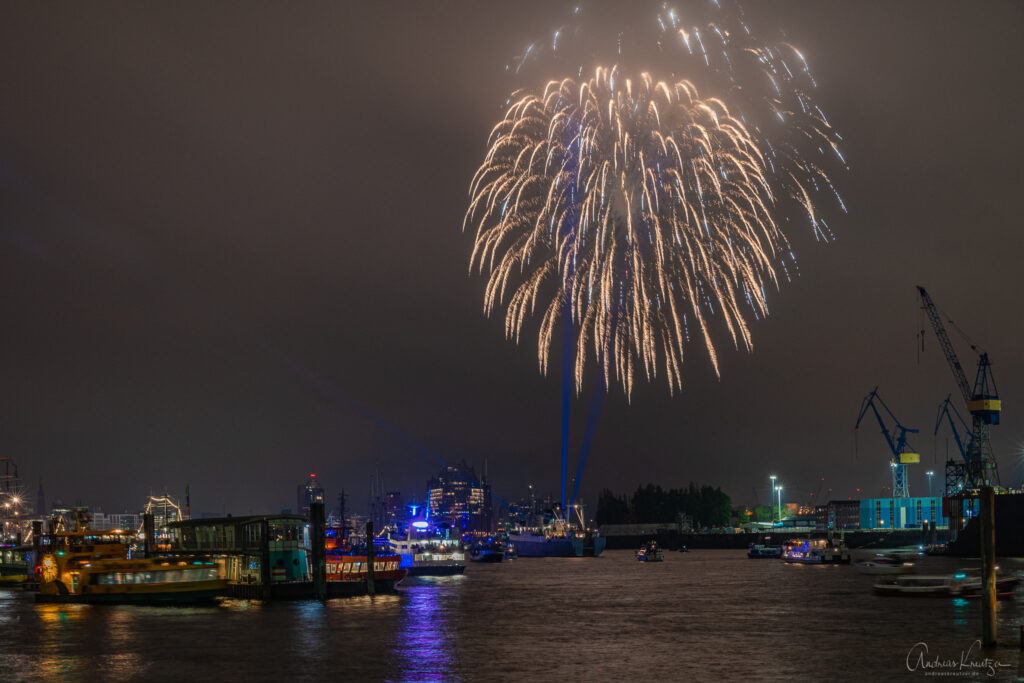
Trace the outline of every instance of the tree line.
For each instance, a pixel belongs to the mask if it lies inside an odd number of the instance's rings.
[[[609,524],[678,522],[681,513],[690,516],[695,528],[729,525],[732,515],[731,498],[719,488],[706,485],[699,486],[691,482],[687,488],[667,489],[650,484],[639,486],[631,496],[617,494],[606,488],[599,495],[595,519],[596,525]]]

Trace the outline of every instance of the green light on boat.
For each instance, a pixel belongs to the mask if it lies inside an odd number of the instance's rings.
[[[955,574],[954,578],[958,579],[962,579],[966,578],[966,574],[964,573],[959,573]]]

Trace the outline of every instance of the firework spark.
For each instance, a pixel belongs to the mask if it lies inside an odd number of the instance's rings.
[[[575,335],[575,384],[579,392],[591,353],[609,386],[613,377],[630,396],[638,369],[649,382],[664,372],[671,392],[682,387],[681,368],[691,329],[702,343],[717,374],[719,369],[711,322],[719,318],[735,347],[753,348],[748,318],[767,315],[766,285],[778,286],[777,268],[792,258],[789,244],[775,217],[781,203],[793,202],[810,221],[817,236],[827,237],[827,227],[818,217],[813,198],[825,188],[834,189],[825,171],[800,156],[796,145],[776,138],[775,143],[734,115],[720,98],[702,97],[691,80],[657,81],[646,72],[631,80],[621,66],[597,67],[592,78],[551,81],[540,91],[521,91],[511,98],[505,116],[491,132],[485,159],[470,184],[470,205],[463,224],[477,231],[469,268],[488,275],[483,303],[486,315],[504,306],[506,335],[518,342],[526,319],[542,308],[537,355],[542,372],[547,371],[553,334],[561,321],[563,333]],[[831,129],[818,108],[788,109],[782,96],[767,105],[797,133],[838,153]],[[775,64],[769,52],[749,52],[771,78]],[[678,28],[670,25],[682,44],[701,42],[699,33]]]

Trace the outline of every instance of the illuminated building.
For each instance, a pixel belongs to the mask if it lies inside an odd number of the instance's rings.
[[[382,503],[383,509],[383,518],[385,525],[395,527],[407,521],[407,512],[403,503],[403,498],[401,493],[397,491],[391,491],[384,494]]]
[[[942,499],[937,497],[919,497],[917,498],[899,498],[865,499],[860,501],[860,526],[865,529],[891,529],[918,528],[933,522],[936,527],[948,527],[948,521],[943,512]]]
[[[311,502],[315,502],[324,503],[324,491],[317,481],[315,473],[311,473],[309,479],[306,483],[298,485],[297,490],[297,513],[308,517]]]
[[[428,505],[431,522],[435,525],[447,524],[449,528],[461,533],[470,532],[492,532],[492,509],[490,484],[484,479],[478,479],[473,468],[463,460],[461,464],[445,466],[437,476],[428,483]]]
[[[833,500],[824,505],[815,506],[814,511],[816,528],[823,530],[858,529],[861,525],[861,506],[859,500]]]

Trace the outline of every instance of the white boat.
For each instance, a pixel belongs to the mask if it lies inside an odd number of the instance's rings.
[[[895,575],[913,573],[916,569],[914,563],[893,555],[885,554],[879,554],[870,559],[862,560],[854,563],[860,573],[870,575]]]
[[[964,572],[959,572],[954,574],[944,575],[906,575],[880,581],[873,586],[873,590],[876,594],[891,596],[976,598],[981,596],[982,584],[980,576],[971,576]],[[1012,597],[1019,579],[1015,576],[996,577],[996,597],[1002,599]]]
[[[388,537],[388,549],[401,557],[400,567],[408,570],[408,576],[444,576],[464,573],[466,566],[466,554],[462,552],[457,541],[446,539],[431,538],[411,539],[397,539]]]

